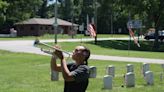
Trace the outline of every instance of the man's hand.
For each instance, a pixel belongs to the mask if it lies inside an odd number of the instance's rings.
[[[63,58],[64,60],[64,56],[62,52],[58,50],[57,51],[56,49],[55,54],[58,58],[62,60]]]
[[[63,53],[61,51],[57,50],[55,50],[53,56],[57,56],[58,58],[62,60],[64,57]],[[58,46],[56,46],[54,47],[60,49],[60,47]]]

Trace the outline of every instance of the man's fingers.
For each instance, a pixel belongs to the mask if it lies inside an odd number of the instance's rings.
[[[61,48],[59,45],[55,45],[54,48],[62,49]]]

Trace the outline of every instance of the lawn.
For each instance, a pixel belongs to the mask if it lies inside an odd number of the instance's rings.
[[[153,42],[145,41],[140,42],[141,47],[140,48],[135,45],[133,41],[129,44],[130,48],[128,48],[128,43],[130,42],[123,40],[106,40],[104,41],[98,41],[96,45],[95,46],[94,41],[88,42],[75,42],[77,43],[71,42],[62,42],[57,44],[62,47],[64,50],[71,51],[73,50],[75,46],[79,45],[83,45],[89,48],[90,49],[92,54],[105,55],[117,56],[134,57],[147,58],[164,59],[164,44],[161,44],[159,50],[160,51],[153,51],[152,46],[153,46]],[[55,44],[53,43],[47,43],[53,46]]]
[[[45,56],[33,54],[17,53],[13,53],[6,51],[0,51],[0,92],[63,92],[63,79],[61,74],[60,72],[60,77],[59,81],[50,81],[50,58],[49,56]],[[113,61],[90,60],[89,60],[89,65],[92,66],[96,66],[97,68],[97,77],[95,78],[89,79],[90,81],[87,91],[88,92],[139,92],[164,92],[164,79],[162,82],[160,79],[160,75],[162,71],[161,65],[157,64],[150,64],[150,70],[153,71],[154,75],[154,80],[155,84],[152,86],[148,86],[144,84],[146,84],[141,73],[141,69],[142,63],[119,62]],[[129,88],[123,87],[122,89],[121,85],[123,84],[123,76],[126,72],[126,65],[130,63],[134,65],[134,71],[136,80],[136,84],[135,87]],[[105,68],[109,65],[114,65],[115,67],[115,77],[113,80],[113,89],[111,90],[104,90],[103,87],[103,76],[107,74],[105,74]]]
[[[15,37],[13,38],[9,37],[11,38],[5,37],[7,38],[1,38],[0,36],[0,40],[32,40],[36,38],[38,36],[23,36],[21,37]],[[97,37],[100,38],[107,38],[112,37],[110,38],[115,37],[119,38],[122,37],[128,37],[128,35],[118,34],[98,34]],[[55,37],[55,35],[51,34],[44,34],[46,35],[40,36],[38,38],[43,40],[44,39],[54,39]],[[70,36],[66,34],[62,35],[63,34],[58,34],[57,37],[59,39],[72,39],[72,36]],[[92,37],[88,36],[84,36],[83,34],[78,34],[74,36],[73,35],[73,39],[90,38]]]

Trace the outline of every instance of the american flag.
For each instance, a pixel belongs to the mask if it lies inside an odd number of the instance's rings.
[[[91,37],[96,37],[96,34],[94,26],[92,24],[88,24],[87,29],[87,30],[90,34]]]
[[[136,43],[139,48],[140,46],[140,44],[139,44],[137,39],[134,37],[134,33],[130,27],[128,28],[130,36],[133,38],[135,45]]]

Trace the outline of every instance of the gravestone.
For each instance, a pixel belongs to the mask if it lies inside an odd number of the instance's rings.
[[[51,71],[51,81],[58,81],[59,79],[59,72],[55,71]]]
[[[96,78],[97,72],[97,68],[94,66],[90,66],[89,69],[90,67],[89,71],[90,73],[89,77],[92,78]]]
[[[111,75],[113,78],[115,75],[115,67],[113,65],[109,65],[106,70],[107,74],[107,75]]]
[[[161,64],[161,66],[163,70],[160,75],[160,80],[162,83],[164,76],[164,64]]]
[[[145,63],[144,63],[142,67],[142,72],[145,77],[145,72],[149,71],[149,64]]]
[[[127,64],[126,69],[127,67],[127,73],[130,72],[134,72],[134,68],[132,64]]]
[[[126,72],[125,79],[125,86],[128,87],[134,87],[135,85],[135,76],[133,72],[128,72],[127,74]]]
[[[104,89],[112,89],[112,81],[113,77],[110,75],[105,75],[103,79]]]
[[[164,64],[161,64],[161,66],[163,70],[164,73]]]
[[[153,72],[151,71],[147,71],[146,73],[145,71],[145,76],[146,84],[149,85],[153,85],[154,83],[154,79]]]
[[[162,82],[164,77],[163,72],[161,72],[160,75],[160,81]]]

